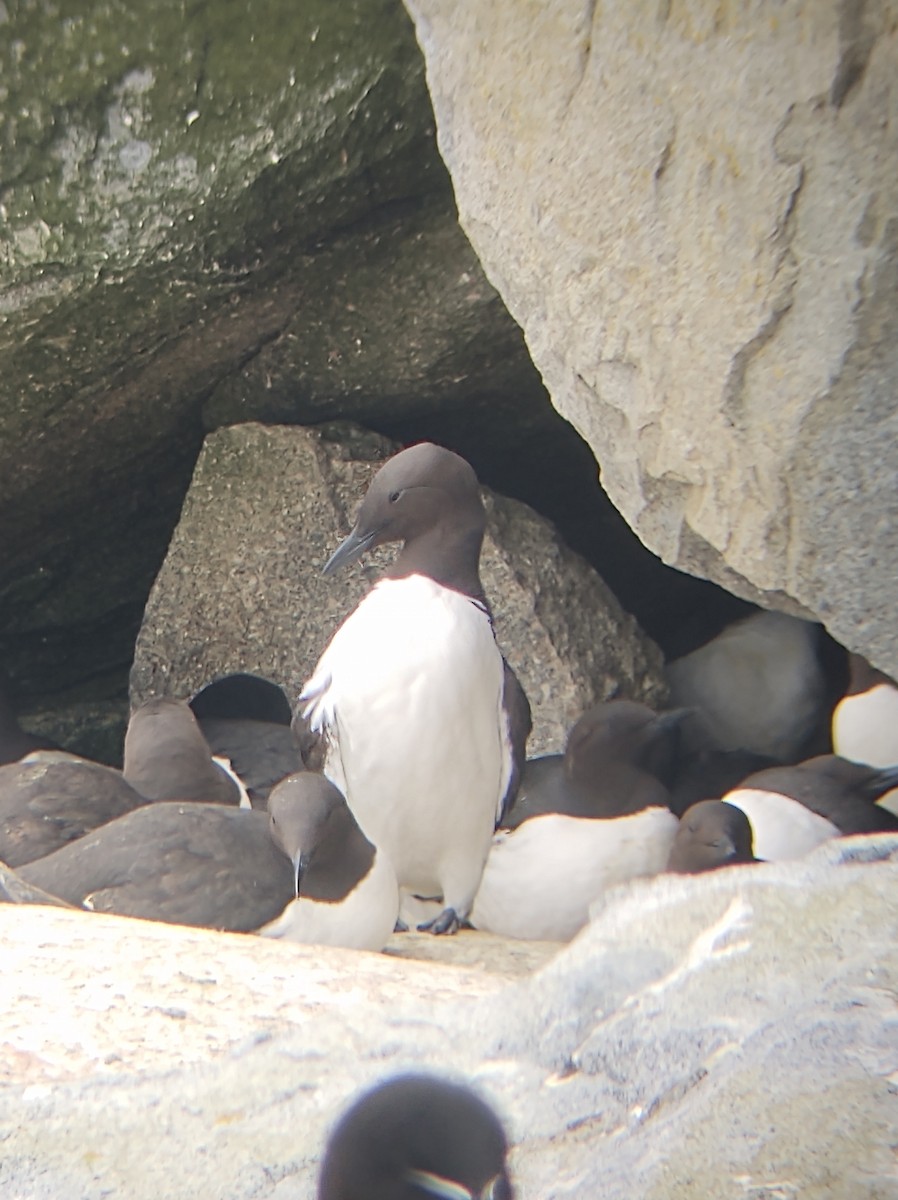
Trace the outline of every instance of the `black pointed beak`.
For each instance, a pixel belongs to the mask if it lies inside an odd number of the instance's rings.
[[[358,529],[353,529],[327,561],[322,570],[322,575],[328,575],[360,558],[373,544],[377,535],[376,530],[363,535],[359,534]]]
[[[295,896],[297,899],[300,894],[300,883],[303,875],[307,869],[309,860],[307,856],[300,850],[292,858],[292,862],[294,870]]]

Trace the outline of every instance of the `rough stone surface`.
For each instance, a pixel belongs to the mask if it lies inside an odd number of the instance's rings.
[[[249,19],[219,6],[101,0],[84,13],[71,5],[0,7],[0,95],[7,117],[0,132],[0,360],[4,383],[0,399],[0,656],[28,709],[68,710],[85,724],[85,706],[121,697],[146,594],[162,559],[202,441],[204,419],[213,424],[253,416],[307,422],[361,407],[367,394],[402,394],[395,415],[488,407],[500,389],[545,397],[518,330],[484,276],[456,221],[448,178],[436,150],[421,57],[401,0],[353,0],[343,5],[262,0]]]
[[[498,971],[451,963],[459,948],[480,942],[490,963],[502,959],[502,946],[473,933],[438,943],[448,961],[433,963],[278,943],[54,909],[0,907],[0,1004],[5,1015],[0,1047],[0,1192],[17,1200],[183,1200],[216,1195],[235,1200],[312,1200],[319,1149],[338,1112],[357,1088],[411,1065],[470,1078],[504,1116],[513,1144],[511,1161],[521,1200],[688,1200],[802,1197],[824,1200],[888,1200],[896,1194],[898,1039],[894,999],[898,973],[894,898],[898,875],[898,839],[879,837],[865,846],[831,843],[805,862],[730,870],[703,877],[658,877],[609,895],[587,930],[540,968],[547,949]]]
[[[158,694],[186,696],[219,675],[245,670],[272,679],[294,700],[337,626],[351,611],[396,550],[387,546],[358,566],[324,579],[320,568],[350,527],[372,474],[396,448],[383,438],[349,426],[332,427],[331,432],[249,424],[218,430],[207,438],[169,553],[151,592],[137,643],[132,677],[132,702]],[[486,495],[489,523],[482,561],[483,583],[494,609],[498,639],[525,687],[535,717],[531,753],[561,749],[568,727],[589,704],[617,693],[658,705],[666,695],[659,651],[623,612],[597,574],[562,543],[552,526],[523,505],[492,493]]]
[[[594,448],[608,493],[646,544],[663,558],[775,606],[802,607],[824,621],[836,637],[894,674],[898,671],[894,564],[898,555],[898,408],[898,284],[898,120],[898,7],[895,3],[782,5],[776,0],[749,5],[561,0],[526,6],[511,0],[407,0],[425,55],[441,150],[452,176],[462,225],[524,334],[555,404]]]

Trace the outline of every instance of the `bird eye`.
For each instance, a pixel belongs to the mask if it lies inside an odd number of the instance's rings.
[[[388,498],[390,503],[396,503],[399,499],[402,493],[401,491],[394,491],[390,493]]]

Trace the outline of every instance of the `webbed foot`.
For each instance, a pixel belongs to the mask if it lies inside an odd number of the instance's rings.
[[[429,932],[435,935],[453,935],[459,930],[461,923],[455,909],[447,907],[436,917],[418,926],[418,931]]]

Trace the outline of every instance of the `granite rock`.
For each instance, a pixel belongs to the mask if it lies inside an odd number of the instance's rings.
[[[503,1115],[512,1141],[511,1163],[521,1200],[593,1200],[812,1197],[816,1200],[885,1200],[895,1194],[898,1046],[893,1003],[898,972],[893,895],[898,878],[898,838],[880,837],[828,844],[806,861],[639,882],[608,896],[580,936],[545,962],[549,947],[529,947],[528,958],[505,959],[501,941],[474,932],[437,942],[442,963],[294,945],[61,910],[0,906],[0,999],[5,1016],[0,1055],[0,1190],[16,1200],[178,1199],[214,1195],[236,1200],[312,1200],[319,1152],[328,1129],[357,1088],[410,1066],[470,1079]]]
[[[748,5],[562,0],[524,6],[513,0],[407,0],[425,56],[441,151],[452,176],[462,226],[524,335],[555,404],[593,446],[607,492],[646,545],[667,561],[765,604],[822,619],[836,638],[894,674],[898,669],[893,564],[898,554],[898,408],[898,310],[894,303],[898,242],[896,217],[898,34],[895,4],[855,5],[836,0],[785,8],[775,0]]]

